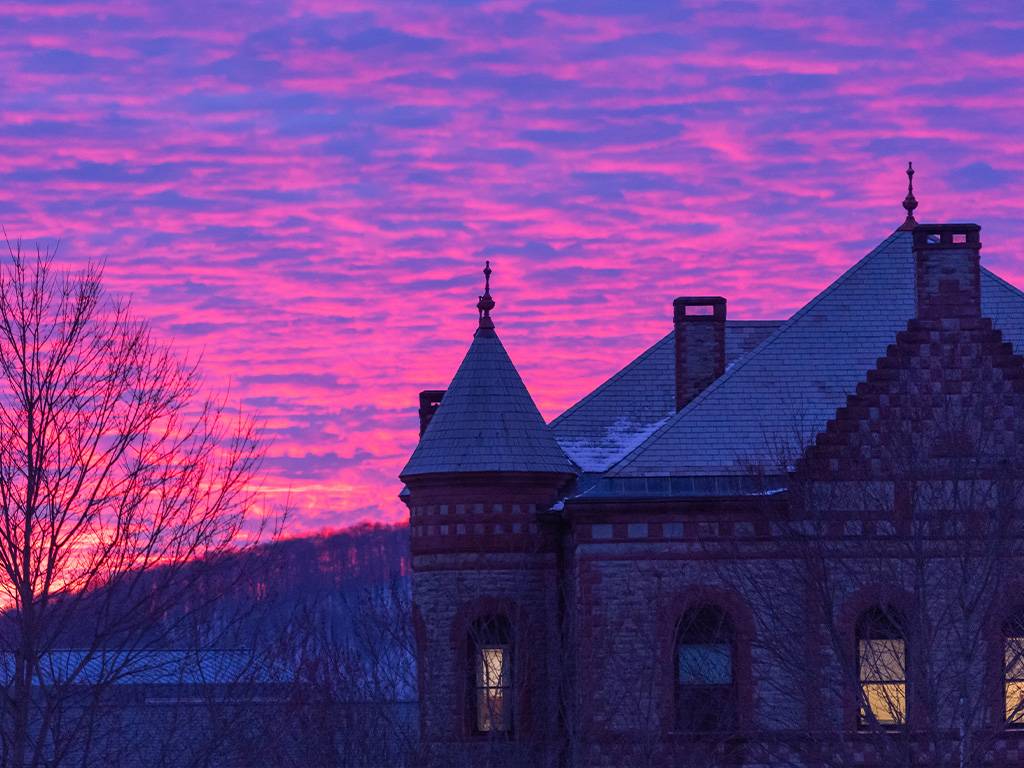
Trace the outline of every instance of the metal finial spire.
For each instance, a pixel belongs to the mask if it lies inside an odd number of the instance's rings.
[[[490,311],[495,307],[495,303],[490,294],[489,282],[492,271],[489,265],[489,261],[486,261],[483,273],[485,277],[485,290],[483,295],[479,296],[479,300],[477,306],[480,316],[479,322],[480,328],[487,328],[494,329],[494,324],[490,317]]]
[[[908,192],[902,204],[907,213],[907,217],[899,230],[912,230],[917,224],[916,220],[914,217],[914,212],[918,205],[918,203],[913,193],[913,177],[915,172],[912,166],[912,162],[908,162],[908,167],[906,171],[908,179]]]

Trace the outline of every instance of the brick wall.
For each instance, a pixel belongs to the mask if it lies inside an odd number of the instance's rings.
[[[428,765],[503,765],[507,759],[518,765],[527,759],[543,766],[544,746],[554,739],[551,698],[558,683],[557,669],[550,668],[550,662],[557,657],[557,617],[554,555],[527,554],[464,559],[434,555],[418,557],[414,563],[414,602],[424,619],[425,631],[419,653],[424,689],[421,702]],[[515,698],[515,742],[472,734],[467,644],[472,620],[499,613],[508,617],[512,625]]]
[[[746,560],[738,558],[731,543],[718,548],[717,555],[706,542],[641,542],[586,543],[576,549],[577,613],[582,647],[578,651],[581,716],[586,747],[584,763],[596,765],[658,764],[667,759],[678,765],[707,765],[709,758],[677,731],[675,721],[675,635],[678,621],[689,607],[712,603],[725,609],[736,626],[737,642],[734,671],[739,688],[740,723],[744,731],[785,730],[804,722],[803,701],[791,695],[795,687],[787,684],[772,654],[757,642],[757,634],[800,611],[801,595],[776,572],[770,578],[787,601],[786,612],[777,616],[758,592],[776,561],[750,552]],[[744,750],[722,743],[720,758],[738,758]],[[759,682],[771,679],[771,686]]]
[[[1002,731],[1002,642],[999,624],[1014,609],[1005,596],[1019,594],[1015,575],[1022,563],[1021,556],[944,550],[939,536],[902,534],[895,526],[878,524],[892,509],[864,510],[821,525],[826,509],[806,521],[775,523],[771,534],[754,538],[709,536],[702,541],[589,540],[577,546],[573,575],[577,588],[578,645],[574,657],[579,667],[576,717],[580,723],[577,764],[601,766],[648,765],[824,765],[846,763],[882,766],[929,748],[904,737],[857,732],[858,690],[855,673],[855,629],[858,616],[876,604],[899,606],[908,622],[910,718],[923,730],[920,742],[945,733],[931,748],[951,750],[955,742],[957,708],[963,686],[974,729],[997,728],[976,742],[1006,761],[1018,759],[1024,734]],[[720,605],[736,623],[735,677],[740,690],[740,740],[693,740],[673,729],[674,627],[689,605],[703,602]],[[991,591],[965,602],[965,595],[979,596],[972,584],[986,584]],[[944,725],[923,724],[924,713],[939,719]],[[977,765],[1019,765],[985,759]],[[717,520],[716,530],[737,529]],[[937,759],[928,765],[954,765]]]

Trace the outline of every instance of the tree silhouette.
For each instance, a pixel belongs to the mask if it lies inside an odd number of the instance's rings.
[[[152,670],[155,650],[184,644],[200,649],[211,637],[196,637],[194,618],[216,602],[218,589],[227,587],[210,574],[219,562],[260,538],[265,519],[256,514],[253,479],[262,457],[253,420],[227,414],[223,403],[203,398],[196,364],[181,361],[131,310],[129,303],[106,294],[101,284],[102,270],[93,264],[74,274],[55,270],[52,250],[28,252],[10,241],[0,271],[0,602],[0,644],[5,682],[0,723],[0,763],[7,766],[87,764],[103,742],[101,708],[113,685]]]

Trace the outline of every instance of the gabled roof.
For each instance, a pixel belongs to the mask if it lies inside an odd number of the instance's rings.
[[[604,472],[649,436],[675,411],[675,356],[673,331],[666,335],[617,373],[550,423],[550,427],[564,452],[585,472]],[[783,321],[726,321],[726,368],[763,342]]]
[[[402,479],[428,474],[478,472],[530,472],[576,474],[576,470],[556,442],[493,328],[481,327],[476,333],[468,351],[413,454],[401,474]]]
[[[914,261],[911,232],[898,230],[806,305],[753,352],[741,360],[609,471],[606,478],[691,477],[720,477],[750,475],[753,469],[770,474],[783,472],[825,426],[903,328],[915,313]],[[1017,352],[1024,350],[1024,294],[984,269],[981,275],[982,313],[991,318]]]

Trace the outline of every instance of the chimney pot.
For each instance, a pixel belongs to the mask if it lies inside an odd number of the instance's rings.
[[[680,297],[674,300],[675,371],[676,411],[680,410],[712,382],[725,372],[725,337],[726,299],[718,296],[690,297]]]
[[[917,316],[923,319],[935,319],[980,316],[980,225],[967,223],[963,224],[929,224],[916,226],[913,230],[913,247],[915,256]]]

